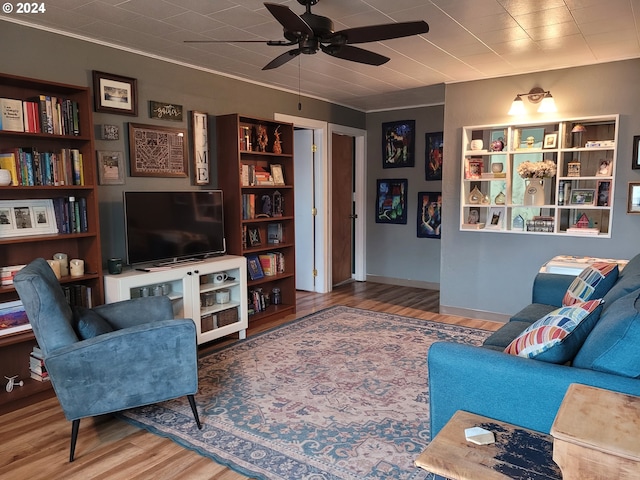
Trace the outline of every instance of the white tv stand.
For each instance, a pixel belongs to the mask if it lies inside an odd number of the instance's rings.
[[[240,339],[245,339],[248,326],[247,289],[247,276],[246,257],[227,255],[195,262],[184,263],[166,268],[149,265],[125,271],[119,275],[104,275],[105,295],[105,302],[109,303],[154,294],[154,287],[165,287],[167,294],[172,301],[175,318],[192,318],[196,325],[198,345],[237,332]],[[225,303],[215,303],[209,306],[200,298],[210,292],[213,296],[220,290],[229,290],[229,301]],[[229,278],[222,283],[213,283],[213,276],[217,273],[226,273]]]

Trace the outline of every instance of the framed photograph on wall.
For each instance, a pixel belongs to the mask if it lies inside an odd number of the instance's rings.
[[[627,213],[634,214],[640,214],[640,183],[636,182],[629,182],[628,187],[628,200]]]
[[[95,112],[112,113],[126,115],[137,116],[137,79],[126,77],[93,70],[94,104]]]
[[[53,200],[49,199],[39,199],[35,200],[16,200],[0,201],[0,238],[52,234],[58,233],[58,230],[53,205]]]
[[[441,216],[442,192],[419,192],[418,197],[417,210],[418,214],[417,223],[417,238],[441,238],[440,232],[441,228]]]
[[[443,132],[437,132],[433,133],[425,133],[425,178],[427,181],[432,180],[442,180],[443,156]]]
[[[129,123],[129,147],[131,176],[162,177],[188,177],[188,172],[186,130],[179,128],[161,127],[153,125],[146,125]]]
[[[124,154],[120,151],[97,151],[98,180],[100,185],[117,185],[125,183],[124,176],[125,165],[124,164]]]
[[[388,122],[382,124],[382,146],[383,168],[389,168],[412,167],[415,165],[415,120],[405,120],[403,121]]]
[[[408,183],[407,179],[377,179],[376,210],[376,223],[407,224],[407,187]]]
[[[633,137],[632,161],[632,168],[635,169],[640,169],[640,135],[638,135]]]

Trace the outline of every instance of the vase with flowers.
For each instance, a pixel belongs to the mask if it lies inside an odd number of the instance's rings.
[[[517,172],[525,181],[524,205],[530,205],[537,206],[545,204],[544,189],[544,179],[554,177],[557,171],[557,167],[556,163],[550,160],[544,160],[535,162],[527,161],[521,163],[517,168]]]

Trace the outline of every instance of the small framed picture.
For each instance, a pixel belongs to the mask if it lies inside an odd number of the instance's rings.
[[[596,176],[611,176],[612,174],[612,170],[613,164],[612,160],[606,159],[604,160],[600,160],[598,169],[596,173]]]
[[[260,246],[262,243],[260,231],[258,228],[254,227],[249,227],[248,230],[248,235],[249,245],[252,247]]]
[[[111,113],[126,115],[137,116],[137,79],[97,71],[93,71],[94,99],[95,104],[94,107],[96,112]]]
[[[578,177],[580,176],[581,168],[581,164],[578,162],[569,162],[567,165],[567,176],[572,177]]]
[[[271,175],[273,179],[274,185],[285,185],[283,174],[282,166],[278,164],[272,164],[271,163],[270,168]]]
[[[629,182],[628,187],[628,200],[627,213],[634,214],[640,214],[640,183],[636,182]]]
[[[480,158],[471,158],[466,160],[466,164],[465,179],[478,179],[482,178],[482,173],[484,169],[484,161]]]
[[[597,195],[596,206],[610,206],[611,180],[601,180],[597,182]]]
[[[595,189],[576,189],[571,191],[570,204],[573,205],[594,205],[595,195]]]
[[[640,135],[638,135],[633,137],[632,163],[632,168],[635,169],[640,169]]]
[[[502,229],[503,224],[504,208],[492,207],[489,211],[485,228],[488,229],[493,229],[498,230]]]
[[[99,185],[117,185],[124,184],[124,154],[120,151],[97,151],[98,175]]]
[[[543,148],[557,148],[557,144],[558,134],[556,133],[552,133],[550,134],[546,134],[544,137]]]
[[[117,125],[103,124],[101,127],[101,139],[111,141],[119,140],[119,128]]]

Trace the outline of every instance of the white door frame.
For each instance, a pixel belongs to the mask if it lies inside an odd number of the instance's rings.
[[[317,275],[315,286],[315,291],[319,293],[326,293],[332,291],[331,252],[330,230],[331,222],[330,198],[331,146],[331,133],[337,133],[349,135],[356,137],[355,146],[356,164],[355,168],[356,188],[355,196],[357,217],[355,221],[355,279],[363,282],[366,278],[365,250],[366,186],[366,166],[365,161],[366,131],[336,124],[283,114],[275,113],[273,118],[277,121],[292,123],[295,127],[313,129],[315,141],[322,144],[319,149],[321,154],[316,160],[317,167],[316,176],[316,191],[321,199],[315,204],[318,211],[316,218],[316,246],[315,250]]]

